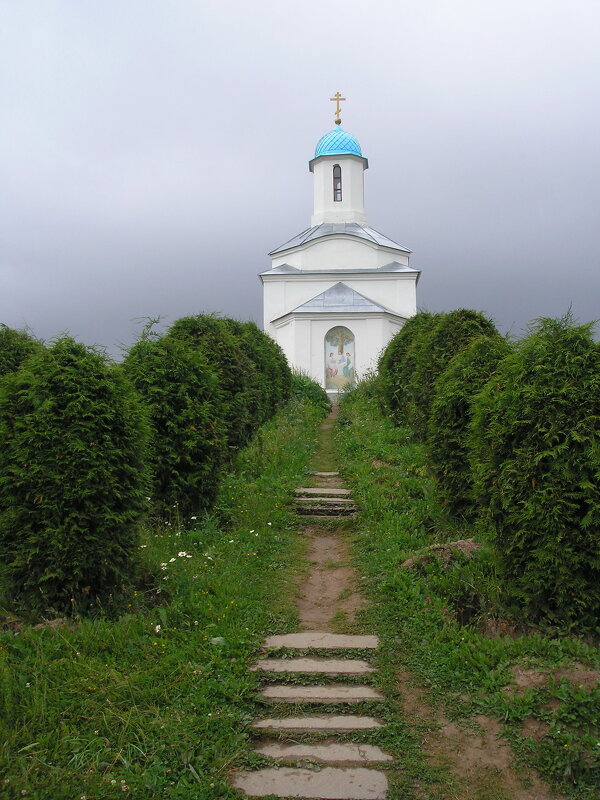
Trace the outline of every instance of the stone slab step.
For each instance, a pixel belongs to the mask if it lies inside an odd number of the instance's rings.
[[[329,508],[306,506],[299,506],[295,508],[298,515],[326,519],[334,519],[338,518],[351,517],[355,516],[358,511],[358,507],[340,508]]]
[[[385,800],[387,789],[387,778],[383,772],[364,768],[341,768],[327,767],[319,771],[292,768],[262,769],[254,772],[240,773],[234,776],[233,786],[241,790],[251,797],[263,797],[271,795],[277,795],[282,798],[310,798],[316,800]]]
[[[330,743],[298,744],[272,741],[256,744],[254,751],[264,756],[283,761],[296,761],[304,759],[323,763],[352,764],[393,761],[393,757],[379,747],[367,744],[357,743]]]
[[[297,495],[312,496],[348,497],[351,493],[349,489],[322,488],[298,488],[294,491]]]
[[[321,505],[338,505],[342,506],[349,505],[354,505],[354,501],[352,499],[345,497],[320,497],[298,497],[294,498],[294,502],[299,505],[312,503]]]
[[[336,471],[329,471],[331,472],[323,471],[313,471],[311,474],[318,477],[338,477],[340,472]]]
[[[351,686],[339,685],[317,686],[272,685],[262,688],[261,693],[264,698],[277,702],[302,703],[350,703],[374,701],[381,701],[385,699],[381,693],[371,687],[365,686]]]
[[[342,509],[344,510],[326,509],[314,510],[298,507],[295,512],[301,516],[308,516],[314,519],[323,519],[332,520],[339,519],[341,520],[350,517],[355,517],[359,509]]]
[[[251,724],[253,729],[260,730],[272,730],[297,732],[306,731],[335,732],[377,729],[382,727],[382,723],[373,717],[352,715],[306,715],[297,717],[268,718],[257,720]]]
[[[260,659],[250,670],[278,673],[288,672],[293,673],[303,673],[314,674],[318,673],[329,674],[364,675],[375,671],[373,667],[366,661],[358,659],[331,659],[309,658],[277,659],[267,659]]]
[[[278,635],[273,635],[266,638],[263,645],[264,648],[274,648],[305,649],[312,648],[335,649],[374,649],[378,647],[379,641],[375,635],[348,635],[314,631],[307,631],[298,633]]]

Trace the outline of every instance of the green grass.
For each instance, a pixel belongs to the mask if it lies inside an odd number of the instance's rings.
[[[324,427],[320,425],[317,432],[317,446],[313,454],[311,461],[311,467],[316,471],[321,471],[325,472],[332,471],[337,471],[337,453],[333,435],[334,421],[328,418],[324,423]]]
[[[508,636],[488,636],[481,626],[485,619],[507,617],[516,610],[504,607],[502,591],[496,576],[493,554],[484,531],[456,527],[446,516],[433,480],[429,476],[423,448],[412,441],[409,430],[398,428],[379,413],[376,402],[360,389],[343,402],[336,436],[342,470],[361,509],[355,535],[356,564],[363,577],[362,586],[372,602],[364,617],[383,642],[376,663],[390,693],[397,668],[407,668],[435,706],[445,707],[447,716],[462,720],[476,714],[486,714],[503,722],[503,735],[512,743],[518,762],[536,766],[547,780],[574,798],[596,798],[600,777],[600,688],[581,689],[559,677],[538,688],[528,688],[522,693],[514,691],[512,667],[533,668],[548,672],[578,664],[590,669],[600,669],[600,651],[597,646],[558,630],[533,629],[516,620]],[[429,544],[472,537],[481,539],[482,548],[472,560],[458,559],[447,570],[434,563],[412,571],[400,567],[404,560]],[[539,742],[523,734],[523,723],[528,717],[546,724],[546,734]],[[431,770],[418,781],[431,787],[432,797],[447,796],[433,793],[432,785],[450,778]],[[412,775],[419,759],[413,754],[408,771]]]
[[[7,800],[25,796],[41,800],[106,799],[118,797],[220,799],[239,797],[226,782],[230,769],[256,760],[248,754],[247,724],[258,712],[255,690],[259,679],[247,670],[265,634],[293,629],[296,611],[287,599],[293,592],[293,576],[302,550],[289,500],[303,473],[316,443],[315,427],[323,411],[292,403],[261,430],[224,479],[214,513],[207,518],[180,520],[174,507],[172,521],[148,527],[140,551],[140,582],[128,601],[128,611],[117,619],[73,620],[64,627],[35,629],[28,623],[0,635],[0,797]]]

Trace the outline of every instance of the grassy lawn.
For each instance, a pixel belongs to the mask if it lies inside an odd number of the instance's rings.
[[[175,507],[171,521],[147,527],[140,549],[140,579],[127,602],[127,613],[117,619],[74,620],[53,626],[35,627],[4,612],[0,636],[0,798],[26,797],[53,800],[99,800],[126,796],[210,799],[239,797],[227,784],[228,771],[249,761],[246,723],[258,713],[254,696],[257,680],[247,669],[264,634],[293,628],[296,611],[286,599],[301,551],[295,516],[287,505],[316,445],[316,424],[324,412],[295,404],[284,408],[259,433],[224,480],[214,514],[204,519],[179,519]]]
[[[516,764],[535,766],[544,778],[572,798],[597,798],[600,784],[600,650],[596,641],[584,641],[564,631],[534,628],[518,620],[518,609],[506,609],[491,549],[485,543],[485,531],[458,527],[447,518],[428,473],[423,447],[412,442],[409,431],[396,427],[379,413],[376,401],[360,390],[343,401],[336,436],[341,470],[361,508],[354,538],[357,566],[363,577],[362,586],[372,602],[365,620],[382,639],[378,668],[385,679],[388,696],[403,674],[406,685],[432,708],[440,709],[454,727],[477,727],[483,720],[512,746]],[[398,732],[390,731],[392,749],[413,754],[392,792],[399,797],[440,798],[453,797],[494,798],[518,796],[495,784],[494,769],[474,792],[462,788],[440,769],[441,762],[431,758],[425,770],[414,741],[426,739],[435,719],[413,716],[412,726],[398,722]],[[474,537],[483,545],[471,558],[457,557],[444,565],[434,558],[411,569],[401,567],[404,561],[431,544],[467,539]]]

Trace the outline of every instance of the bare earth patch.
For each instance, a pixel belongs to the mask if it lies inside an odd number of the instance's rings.
[[[572,666],[558,669],[552,673],[558,682],[562,678],[564,678],[574,685],[586,689],[590,689],[597,688],[600,683],[600,671],[588,668],[579,663],[575,662]]]
[[[515,685],[507,687],[507,691],[520,695],[527,688],[540,688],[546,686],[552,677],[558,684],[563,679],[580,688],[587,689],[597,688],[600,683],[600,671],[589,668],[575,661],[572,665],[552,670],[546,669],[526,668],[518,665],[512,666],[511,671]]]
[[[332,533],[316,525],[309,525],[304,532],[308,540],[308,557],[310,565],[308,573],[299,588],[298,607],[301,628],[309,630],[333,631],[335,627],[334,619],[342,616],[349,623],[353,622],[357,611],[364,606],[364,600],[355,589],[355,572],[347,563],[349,556],[349,547],[338,533]]]
[[[563,797],[555,793],[531,771],[521,772],[514,769],[510,745],[499,737],[503,729],[496,720],[483,715],[473,717],[478,729],[463,728],[447,718],[439,709],[433,709],[427,704],[422,691],[414,686],[408,673],[400,670],[398,677],[406,714],[417,722],[428,722],[432,725],[424,732],[421,744],[426,755],[433,765],[448,769],[455,775],[457,782],[454,794],[445,796],[450,800],[477,800],[490,797],[506,800],[558,800]]]
[[[427,547],[421,552],[405,561],[401,564],[401,568],[409,569],[417,565],[426,564],[434,558],[447,566],[460,553],[468,558],[472,557],[473,553],[481,548],[474,539],[466,539],[440,544],[434,544]]]
[[[544,672],[533,668],[524,668],[517,665],[511,668],[511,672],[516,686],[514,690],[514,694],[522,694],[524,689],[529,688],[539,688],[545,686],[548,681],[548,672]]]
[[[318,488],[324,488],[328,489],[335,488],[344,488],[344,481],[338,476],[312,476],[310,484]]]
[[[527,717],[523,722],[521,733],[525,736],[529,737],[536,741],[540,740],[547,734],[550,729],[549,725],[532,717]]]

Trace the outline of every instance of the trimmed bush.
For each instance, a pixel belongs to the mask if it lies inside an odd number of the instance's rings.
[[[307,374],[299,370],[294,369],[292,372],[291,387],[291,396],[300,402],[308,401],[314,406],[328,410],[330,409],[330,403],[326,391]]]
[[[435,392],[428,424],[428,450],[431,466],[448,509],[455,515],[472,516],[475,506],[472,495],[472,478],[468,458],[468,446],[469,426],[472,416],[472,403],[475,396],[479,393],[498,367],[500,361],[511,352],[511,347],[505,338],[498,334],[490,336],[482,336],[474,340],[450,360],[446,369],[436,381]]]
[[[574,621],[589,627],[597,626],[600,613],[600,354],[589,325],[575,326],[568,317],[561,320],[542,319],[517,349],[500,363],[498,371],[474,402],[471,444],[471,458],[476,495],[492,526],[505,577],[512,591],[533,617],[544,616],[565,622]]]
[[[0,323],[0,378],[4,375],[17,370],[24,361],[32,355],[41,351],[43,346],[40,342],[35,339],[26,331],[13,329],[7,326],[3,323]]]
[[[243,350],[237,336],[232,332],[231,327],[224,319],[212,314],[200,314],[195,316],[181,318],[172,325],[167,334],[167,338],[176,339],[201,352],[218,376],[224,408],[227,444],[231,448],[237,449],[247,443],[258,425],[261,411],[260,406],[260,397],[252,383],[255,367]]]
[[[494,324],[481,313],[467,309],[460,309],[444,314],[436,315],[435,324],[418,339],[413,351],[413,366],[405,392],[407,416],[417,438],[424,442],[427,438],[427,427],[435,390],[435,382],[448,365],[451,359],[475,338],[482,335],[492,335],[497,333]]]
[[[105,356],[65,336],[48,349],[31,357],[20,370],[5,377],[0,387],[0,535],[0,560],[10,596],[37,610],[52,608],[61,612],[82,611],[109,600],[129,578],[138,539],[138,527],[145,509],[147,425],[145,413],[132,386],[111,365]]]
[[[406,423],[405,402],[405,392],[414,364],[414,351],[417,341],[431,328],[438,316],[427,312],[420,312],[408,319],[400,331],[392,338],[383,352],[379,361],[380,391],[387,408],[391,413],[396,424]]]
[[[226,452],[224,409],[220,398],[219,379],[200,350],[193,349],[176,339],[163,338],[155,339],[145,337],[132,347],[122,367],[144,400],[148,408],[152,432],[151,463],[152,486],[151,492],[153,510],[164,516],[172,514],[175,507],[185,516],[209,509],[214,501],[219,483],[220,471]]]
[[[259,396],[260,423],[267,421],[273,415],[280,404],[290,397],[291,371],[286,358],[280,346],[269,336],[259,329],[255,323],[250,321],[242,322],[225,317],[224,321],[237,338],[244,353],[255,365],[256,370],[252,375],[252,384]]]

